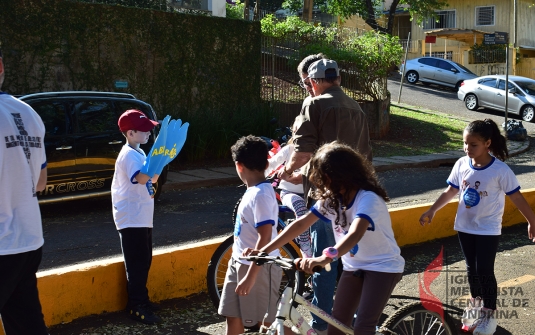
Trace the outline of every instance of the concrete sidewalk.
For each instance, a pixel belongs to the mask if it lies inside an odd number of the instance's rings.
[[[169,171],[167,183],[164,186],[164,190],[188,189],[201,187],[218,186],[234,184],[241,182],[236,173],[235,167],[219,167],[214,168],[174,171]],[[373,164],[377,172],[406,168],[419,168],[438,167],[442,165],[451,165],[455,163],[457,159],[465,155],[462,149],[440,153],[427,155],[411,156],[373,157]],[[508,141],[508,147],[510,156],[514,156],[529,149],[530,143],[529,139],[522,141]]]

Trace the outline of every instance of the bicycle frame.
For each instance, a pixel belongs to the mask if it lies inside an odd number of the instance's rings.
[[[321,309],[314,305],[309,301],[305,300],[301,295],[294,293],[293,287],[286,287],[281,297],[279,305],[277,309],[276,319],[268,329],[267,334],[274,334],[284,335],[284,320],[289,319],[294,326],[298,329],[301,334],[313,335],[317,334],[306,321],[293,304],[295,302],[316,315],[329,324],[335,327],[346,334],[350,335],[353,334],[353,329],[343,324]]]

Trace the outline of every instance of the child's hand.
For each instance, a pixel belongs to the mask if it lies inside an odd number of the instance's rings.
[[[235,291],[238,295],[244,296],[248,294],[251,290],[254,285],[255,281],[255,279],[248,275],[246,275],[238,284]]]
[[[422,226],[424,226],[426,224],[431,224],[434,214],[432,211],[428,210],[422,214],[419,221],[421,225]]]
[[[535,243],[535,225],[530,225],[532,224],[528,223],[528,236],[530,240]]]
[[[315,271],[313,270],[319,266],[319,267],[323,268],[332,261],[328,258],[327,257],[322,255],[322,256],[311,258],[296,259],[295,263],[299,269],[309,274],[313,274]]]
[[[246,248],[242,253],[242,256],[254,256],[259,254],[261,252],[258,250],[250,248]]]

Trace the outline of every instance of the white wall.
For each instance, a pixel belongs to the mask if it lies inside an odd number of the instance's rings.
[[[224,0],[208,0],[208,9],[212,12],[212,16],[222,17],[226,17],[226,1]]]

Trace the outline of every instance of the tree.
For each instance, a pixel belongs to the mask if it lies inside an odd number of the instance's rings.
[[[394,21],[394,16],[399,5],[406,4],[410,6],[406,9],[410,14],[412,19],[416,19],[419,24],[427,17],[436,17],[435,11],[447,7],[447,0],[393,0],[387,14],[387,27],[382,27],[376,20],[384,14],[379,10],[384,2],[380,0],[315,0],[314,4],[323,11],[340,17],[346,19],[358,13],[374,30],[390,34],[392,33]],[[301,8],[303,4],[303,0],[285,0],[282,6],[296,11]]]

